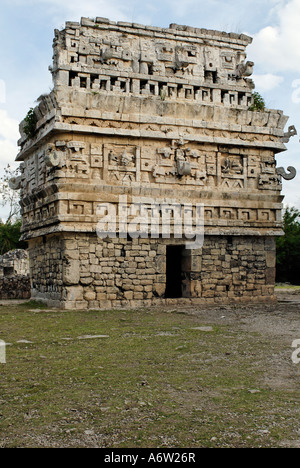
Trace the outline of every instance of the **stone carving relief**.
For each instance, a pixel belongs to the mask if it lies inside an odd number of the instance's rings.
[[[70,178],[89,178],[90,170],[90,165],[88,162],[88,155],[84,151],[87,145],[83,142],[77,141],[70,141],[66,143],[65,175],[65,177]]]
[[[18,190],[21,189],[22,177],[20,176],[16,177],[14,177],[9,180],[9,185],[10,189],[14,190]]]
[[[235,68],[235,57],[233,53],[231,52],[222,52],[220,53],[221,63],[222,67],[227,70],[234,70]]]
[[[264,190],[273,190],[277,191],[282,189],[282,186],[280,178],[277,174],[271,175],[265,175],[263,174],[259,176],[258,183],[258,188]]]
[[[65,153],[57,149],[56,145],[51,144],[49,145],[48,145],[45,151],[45,162],[46,166],[50,168],[54,168],[61,167],[64,161],[65,157]]]
[[[35,210],[29,210],[23,211],[22,217],[24,226],[27,226],[31,224],[38,224],[45,221],[58,215],[58,203],[56,202],[52,202],[54,203],[49,203],[44,205],[44,206],[36,208]]]
[[[247,179],[247,173],[246,166],[247,162],[243,155],[237,154],[232,154],[224,153],[222,148],[218,156],[218,171],[219,175],[218,179],[218,183],[222,188],[227,189],[240,189],[245,188],[245,182]]]
[[[281,190],[281,177],[290,180],[295,177],[296,172],[294,168],[289,167],[286,173],[283,168],[276,169],[275,157],[270,155],[261,157],[243,154],[239,154],[239,150],[228,152],[228,148],[221,146],[219,152],[214,151],[209,152],[190,142],[181,138],[176,140],[171,140],[169,145],[154,149],[152,145],[141,148],[133,144],[127,144],[89,143],[81,141],[58,141],[51,143],[34,155],[23,164],[20,177],[12,182],[17,187],[21,188],[25,194],[34,190],[56,177],[74,178],[128,185],[139,183],[175,184],[196,186],[219,187],[225,190],[240,190],[250,188],[256,190]]]
[[[112,30],[105,34],[100,31],[94,31],[95,35],[89,38],[77,36],[68,37],[66,54],[59,59],[72,63],[76,63],[76,70],[69,72],[69,85],[82,89],[91,89],[95,91],[134,94],[151,95],[167,99],[192,99],[205,102],[214,102],[220,105],[241,105],[247,107],[251,98],[251,87],[245,78],[252,74],[253,62],[246,61],[246,55],[231,48],[213,46],[206,43],[200,44],[176,40],[176,37],[163,40],[156,37],[145,40],[133,35],[125,36]],[[238,100],[228,94],[228,99],[221,99],[220,94],[214,88],[202,89],[216,83],[226,84],[233,79],[240,79],[239,85],[245,87],[245,93],[240,92]],[[197,87],[191,80],[196,79],[200,81]],[[59,51],[55,50],[56,62],[59,57]],[[57,48],[61,48],[61,41],[57,40]],[[165,78],[167,82],[163,84],[161,77]],[[177,79],[182,79],[182,83],[178,83]]]
[[[50,170],[57,169],[63,170],[65,177],[80,177],[87,178],[89,173],[89,165],[87,161],[87,155],[83,151],[86,146],[84,142],[76,141],[71,141],[67,142],[63,141],[57,141],[54,143],[47,145],[44,154],[44,163]]]
[[[140,155],[140,148],[133,145],[124,145],[116,144],[106,145],[105,143],[103,153],[104,157],[103,162],[103,179],[109,181],[117,181],[127,185],[140,180],[140,168],[141,164]]]
[[[177,140],[173,140],[170,146],[166,147],[158,148],[156,152],[156,164],[154,165],[149,162],[142,160],[142,170],[151,171],[155,182],[161,183],[163,181],[167,183],[181,183],[189,185],[204,185],[204,181],[206,180],[206,169],[205,156],[199,151],[190,147],[187,142],[182,139]]]
[[[264,174],[275,174],[276,164],[274,157],[262,157],[261,162],[261,173]]]
[[[251,208],[247,209],[243,208],[234,208],[229,206],[227,207],[205,207],[205,222],[209,224],[213,220],[222,220],[233,225],[236,221],[241,220],[245,225],[246,221],[250,223],[256,221],[268,222],[272,222],[276,221],[276,210],[270,209],[263,209]]]
[[[254,62],[248,61],[245,63],[241,63],[237,66],[236,73],[237,78],[250,77],[253,73]]]
[[[237,157],[233,158],[226,157],[223,161],[222,165],[221,166],[223,176],[229,176],[243,174],[243,169],[244,171],[243,165],[243,161],[241,157]]]
[[[291,137],[297,135],[297,131],[295,127],[296,126],[289,126],[288,131],[289,132],[285,132],[283,137],[282,140],[283,143],[288,143]]]
[[[157,148],[155,156],[151,152],[146,154],[146,150],[142,150],[141,169],[141,179],[146,182],[151,182],[151,179],[145,177],[145,173],[151,174],[154,182],[159,183],[192,185],[216,187],[218,186],[225,190],[237,190],[250,188],[254,190],[280,190],[281,186],[281,176],[285,177],[289,179],[293,178],[295,173],[293,168],[288,167],[289,175],[282,168],[276,169],[276,162],[273,156],[269,155],[257,156],[253,156],[246,154],[239,154],[238,148],[235,153],[228,153],[225,147],[220,149],[220,152],[215,152],[208,153],[200,149],[192,148],[190,142],[180,139],[178,140],[173,140],[170,145]],[[155,157],[155,164],[152,162]]]
[[[283,167],[280,167],[276,169],[277,174],[282,177],[286,180],[290,180],[294,179],[297,173],[295,168],[291,166],[290,165],[287,169],[287,170],[289,173],[286,172]]]

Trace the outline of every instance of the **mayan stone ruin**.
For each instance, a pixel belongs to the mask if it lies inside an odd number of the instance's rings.
[[[0,256],[0,299],[29,299],[31,295],[31,290],[28,253],[25,250],[17,249],[16,250],[10,251]]]
[[[284,131],[288,118],[279,110],[252,111],[254,83],[250,78],[254,64],[246,60],[246,48],[252,40],[249,36],[170,24],[169,29],[121,22],[116,23],[104,18],[82,19],[81,23],[67,22],[64,30],[55,32],[52,72],[54,85],[53,91],[40,97],[34,112],[37,122],[35,133],[29,136],[23,121],[20,126],[20,176],[11,183],[21,190],[23,237],[28,243],[33,298],[53,306],[68,309],[100,308],[170,304],[207,304],[255,301],[266,302],[274,300],[275,264],[275,238],[281,234],[282,178],[294,177],[294,168],[276,168],[275,154],[286,149],[285,144],[294,130]],[[171,200],[178,208],[189,207],[191,223],[195,221],[197,205],[203,205],[204,223],[204,244],[198,248],[186,248],[186,238],[178,236],[173,209],[169,216],[173,219],[169,236],[131,236],[128,228],[134,214],[130,207],[139,201],[153,217],[153,201],[161,207]],[[104,238],[98,235],[99,204],[113,206],[117,215],[116,235]],[[156,214],[160,226],[164,225],[162,210]]]

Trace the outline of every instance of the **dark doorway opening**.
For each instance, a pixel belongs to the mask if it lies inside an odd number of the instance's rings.
[[[167,246],[166,259],[166,291],[165,298],[181,298],[183,294],[182,279],[182,258],[183,254],[184,246]]]
[[[12,267],[4,267],[3,269],[3,273],[5,277],[10,277],[14,275],[14,268]]]

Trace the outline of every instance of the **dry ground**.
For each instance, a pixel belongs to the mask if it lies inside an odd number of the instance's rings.
[[[279,301],[277,305],[183,309],[119,311],[77,311],[65,312],[47,309],[33,303],[0,303],[0,338],[8,343],[6,364],[0,364],[1,379],[0,408],[0,447],[152,447],[191,448],[202,447],[300,447],[300,365],[292,362],[293,341],[300,338],[300,291],[280,288],[278,292]]]

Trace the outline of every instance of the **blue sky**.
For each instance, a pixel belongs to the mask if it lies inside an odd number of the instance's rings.
[[[248,59],[255,62],[253,79],[256,84],[256,90],[262,94],[269,108],[282,109],[290,118],[287,125],[295,125],[298,131],[298,136],[293,137],[287,145],[288,151],[276,156],[279,165],[286,167],[292,165],[299,171],[294,181],[284,181],[283,190],[285,197],[285,203],[300,208],[300,148],[299,144],[300,126],[300,0],[229,0],[225,1],[213,0],[126,0],[0,0],[0,175],[8,163],[14,166],[14,159],[17,153],[18,125],[29,109],[41,94],[49,91],[52,85],[51,77],[48,67],[52,61],[52,42],[55,28],[61,29],[66,21],[74,20],[79,21],[81,16],[93,17],[103,16],[116,21],[132,21],[144,24],[166,27],[171,23],[185,24],[196,27],[248,34],[254,38],[253,44],[248,48]],[[0,207],[0,218],[5,217],[6,211]]]

